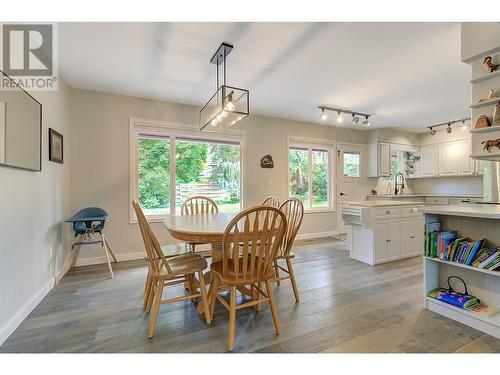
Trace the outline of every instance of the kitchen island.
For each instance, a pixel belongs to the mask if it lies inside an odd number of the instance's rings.
[[[494,336],[500,339],[500,313],[490,316],[480,314],[464,309],[453,306],[427,296],[428,292],[439,287],[443,288],[447,287],[447,277],[452,276],[458,276],[464,280],[470,294],[479,298],[481,302],[488,306],[500,310],[500,271],[474,267],[470,265],[442,259],[438,257],[423,257],[424,278],[423,283],[423,295],[425,308],[450,318]],[[473,240],[486,239],[486,249],[500,246],[500,206],[496,205],[480,204],[464,206],[425,206],[418,210],[423,214],[424,223],[441,222],[441,231],[456,230],[458,238],[469,237]],[[455,288],[462,292],[462,285],[454,284]]]
[[[418,212],[418,208],[423,206],[422,202],[381,200],[343,202],[341,208],[342,219],[347,227],[347,241],[351,258],[373,265],[421,255],[422,243],[422,214]]]

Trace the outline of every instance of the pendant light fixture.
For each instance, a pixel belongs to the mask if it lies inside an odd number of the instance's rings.
[[[223,131],[230,127],[249,115],[249,90],[226,85],[226,63],[227,57],[234,47],[226,43],[222,43],[209,62],[216,65],[216,91],[207,103],[203,107],[200,111],[199,116],[199,122],[200,130],[211,131]],[[219,74],[220,76],[219,68],[222,64],[222,84],[220,85]]]

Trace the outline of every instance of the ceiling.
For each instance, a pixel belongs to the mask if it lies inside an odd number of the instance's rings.
[[[60,72],[71,87],[150,98],[202,106],[215,91],[215,66],[208,61],[223,40],[236,46],[228,58],[228,84],[249,89],[251,113],[321,123],[318,105],[336,106],[374,114],[371,121],[375,127],[401,128],[413,131],[422,131],[425,126],[468,116],[470,99],[470,66],[460,62],[460,24],[456,23],[61,23],[59,27],[60,51]],[[326,123],[333,126],[335,122],[332,115]]]

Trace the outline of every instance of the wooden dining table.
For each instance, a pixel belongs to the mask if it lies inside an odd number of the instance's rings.
[[[164,219],[164,223],[171,236],[176,239],[190,243],[210,244],[212,253],[212,262],[221,260],[222,256],[222,241],[224,232],[231,220],[238,214],[236,213],[207,213],[192,215],[171,215]]]
[[[164,219],[164,224],[172,237],[176,239],[190,243],[198,243],[203,244],[207,243],[211,245],[211,250],[212,262],[214,262],[222,260],[222,242],[224,233],[226,228],[231,221],[238,213],[206,213],[191,215],[171,215]],[[251,290],[243,286],[237,288],[243,295],[251,295]],[[209,271],[205,273],[205,281],[207,284],[211,283],[211,273]],[[203,310],[200,302],[198,306],[198,312],[202,313]]]

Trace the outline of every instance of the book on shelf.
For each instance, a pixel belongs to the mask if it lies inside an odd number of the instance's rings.
[[[491,317],[498,313],[498,309],[497,309],[494,307],[490,307],[483,304],[480,304],[469,310],[479,315],[485,316],[487,317]]]
[[[445,261],[450,261],[478,268],[490,270],[500,270],[500,248],[495,248],[491,249],[485,248],[486,239],[474,240],[468,237],[457,238],[457,231],[445,231],[435,230],[441,228],[440,223],[428,223],[425,228],[426,235],[424,243],[424,255],[433,258],[438,258]]]

